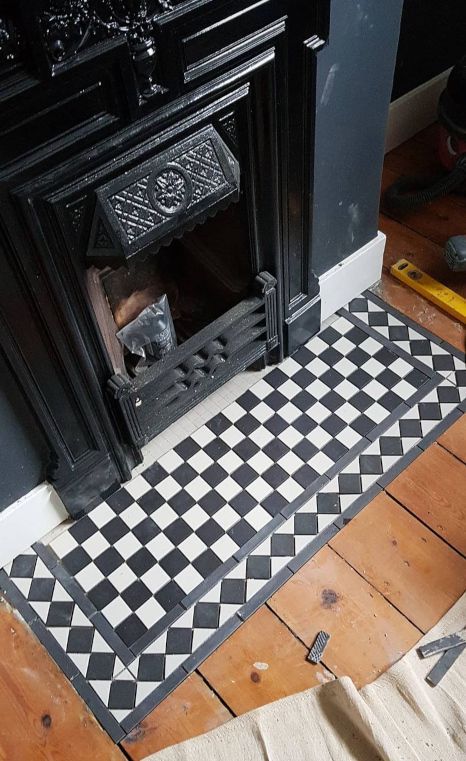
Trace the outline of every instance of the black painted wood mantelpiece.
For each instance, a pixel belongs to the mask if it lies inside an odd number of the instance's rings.
[[[297,0],[44,0],[3,2],[0,12],[0,194],[0,252],[2,263],[0,286],[1,345],[51,450],[47,475],[73,516],[87,510],[125,478],[140,459],[140,447],[154,434],[239,370],[258,362],[276,362],[316,333],[320,318],[318,280],[313,274],[310,244],[316,60],[328,36],[329,2]],[[151,246],[155,256],[162,245],[238,199],[245,211],[251,254],[250,290],[238,304],[179,347],[176,352],[135,380],[115,371],[85,287],[86,270],[91,264],[116,261],[118,266]],[[201,193],[192,162],[200,160],[210,166]],[[175,182],[169,198],[154,191]],[[146,186],[142,212],[137,193],[142,181]],[[134,219],[138,205],[137,232],[125,222]]]

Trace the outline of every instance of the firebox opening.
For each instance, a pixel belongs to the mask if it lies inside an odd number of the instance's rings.
[[[114,371],[134,377],[150,365],[150,360],[141,361],[141,357],[130,352],[117,338],[117,333],[138,317],[145,308],[153,304],[165,294],[168,300],[178,346],[244,299],[250,287],[252,277],[251,254],[243,205],[241,201],[230,206],[169,245],[155,252],[150,249],[130,259],[128,265],[115,269],[88,268],[87,279],[88,290],[94,310]]]

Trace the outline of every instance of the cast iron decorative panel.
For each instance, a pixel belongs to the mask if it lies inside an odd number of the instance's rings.
[[[96,191],[97,201],[87,254],[89,259],[105,261],[130,257],[149,245],[153,247],[169,243],[173,236],[180,237],[185,231],[233,201],[238,200],[240,183],[238,162],[213,127],[208,126],[189,138],[129,171]]]
[[[350,519],[466,410],[466,365],[457,351],[382,303],[372,294],[366,294],[341,311],[335,322],[258,381],[190,435],[182,434],[155,462],[47,545],[38,542],[0,572],[0,586],[71,680],[108,732],[118,742]]]

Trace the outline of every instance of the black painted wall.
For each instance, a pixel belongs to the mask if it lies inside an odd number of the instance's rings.
[[[0,428],[1,434],[0,457],[0,511],[43,481],[44,464],[47,460],[47,450],[28,407],[2,354],[0,352]]]
[[[461,56],[466,54],[466,0],[405,0],[404,4],[392,99],[397,98],[451,67]]]
[[[313,265],[317,275],[323,274],[377,235],[380,180],[383,158],[386,126],[398,39],[402,0],[360,0],[354,3],[347,0],[332,0],[329,45],[318,54],[316,137],[319,148],[315,161],[315,184],[313,223]]]

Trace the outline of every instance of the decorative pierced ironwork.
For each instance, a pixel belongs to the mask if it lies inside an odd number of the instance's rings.
[[[23,41],[20,32],[14,24],[12,20],[5,16],[1,16],[0,19],[0,64],[5,63],[15,63],[19,58],[23,45]]]

